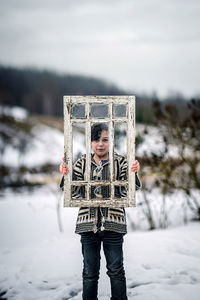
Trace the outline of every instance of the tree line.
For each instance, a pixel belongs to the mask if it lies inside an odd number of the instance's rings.
[[[51,71],[31,69],[18,69],[11,67],[4,67],[0,66],[0,100],[3,105],[20,106],[26,108],[30,113],[35,114],[55,115],[59,116],[63,116],[63,95],[127,95],[126,91],[119,88],[114,85],[103,80],[90,77],[74,75],[61,75]]]
[[[25,108],[32,114],[63,116],[63,95],[127,95],[129,94],[136,95],[136,121],[142,123],[152,123],[154,119],[152,106],[152,102],[156,100],[160,100],[156,93],[148,94],[135,93],[135,91],[128,92],[125,90],[120,88],[115,85],[104,80],[91,77],[66,74],[62,75],[52,71],[26,68],[22,69],[11,67],[0,66],[0,101],[3,105],[18,106]],[[186,103],[188,99],[179,93],[174,93],[165,98],[163,102],[169,102],[178,103],[179,110],[186,111],[187,109]]]

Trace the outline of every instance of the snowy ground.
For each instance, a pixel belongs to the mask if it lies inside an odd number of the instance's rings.
[[[0,200],[0,294],[5,291],[4,299],[25,300],[65,300],[70,299],[81,300],[81,282],[82,262],[80,238],[74,231],[78,208],[62,208],[62,202],[60,211],[64,233],[59,232],[58,228],[56,208],[59,202],[55,194],[47,186],[31,192],[14,193],[9,190],[5,191]],[[176,227],[171,227],[165,230],[147,231],[130,231],[124,238],[124,261],[126,273],[128,293],[128,299],[145,300],[198,300],[200,293],[200,237],[199,233],[200,223],[188,223],[188,225]],[[110,285],[106,270],[105,258],[102,251],[102,260],[99,287],[99,300],[108,300],[110,296]],[[137,212],[138,208],[133,209]]]
[[[0,299],[17,300],[65,300],[69,299],[81,300],[82,277],[82,260],[80,236],[74,233],[78,208],[63,208],[60,192],[57,191],[55,185],[47,185],[30,192],[24,190],[17,193],[7,189],[0,196]],[[124,238],[124,262],[125,266],[129,299],[152,300],[200,300],[200,246],[199,223],[189,223],[183,226],[183,220],[191,220],[191,213],[187,208],[182,192],[177,192],[171,196],[166,197],[166,209],[168,213],[168,222],[169,228],[165,230],[145,231],[148,225],[142,214],[141,206],[126,209],[128,218],[128,233]],[[52,163],[59,164],[63,155],[64,138],[62,133],[57,129],[38,123],[32,130],[35,137],[31,145],[23,157],[23,163],[28,167],[37,166],[46,163]],[[163,142],[157,129],[152,126],[148,135],[144,135],[144,143],[138,147],[136,155],[153,152],[159,153],[163,148]],[[110,286],[109,279],[106,273],[106,265],[104,256],[102,251],[102,260],[99,287],[99,300],[108,300],[110,296]],[[153,215],[157,226],[161,217],[162,197],[158,190],[153,190],[148,198],[151,203]],[[19,162],[17,150],[8,146],[3,154],[2,161],[7,166],[15,164],[16,168]],[[8,115],[13,114],[17,119],[24,120],[28,117],[24,110],[3,111]],[[137,192],[137,203],[142,202],[142,192]],[[58,212],[60,213],[61,225],[63,232],[59,232],[58,219]],[[177,155],[177,149],[171,148],[170,155]],[[74,148],[84,152],[84,148],[79,149],[74,140]],[[143,131],[143,125],[137,127],[138,132]],[[137,231],[131,231],[131,223]],[[83,137],[77,134],[78,142]]]
[[[45,163],[60,164],[64,150],[64,133],[57,129],[40,123],[38,121],[32,129],[33,139],[32,137],[26,151],[21,156],[18,149],[12,145],[7,145],[2,154],[1,161],[3,165],[8,166],[19,167],[21,164],[27,167],[32,167],[47,164]],[[147,126],[148,134],[142,134],[146,126],[139,124],[136,128],[136,134],[139,133],[143,136],[144,143],[140,144],[136,150],[136,156],[140,157],[145,153],[149,156],[153,150],[153,152],[159,154],[163,152],[164,144],[158,128],[151,126]],[[28,113],[25,109],[18,107],[9,108],[9,107],[0,106],[0,114],[3,113],[12,116],[17,120],[22,122],[26,122],[28,117]],[[73,137],[73,155],[75,158],[78,153],[85,153],[85,139],[84,135],[80,133],[80,130],[75,130]],[[120,137],[119,146],[115,151],[124,155],[126,154],[126,139],[123,132],[123,136]],[[169,156],[177,156],[177,147],[173,146],[169,146]],[[117,127],[119,128],[123,129],[123,127]]]

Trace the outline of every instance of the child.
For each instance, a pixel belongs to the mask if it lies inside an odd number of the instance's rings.
[[[127,232],[126,216],[124,208],[91,207],[80,207],[76,223],[75,233],[80,234],[81,238],[83,259],[83,270],[82,274],[83,280],[83,292],[82,294],[83,300],[97,300],[99,272],[100,268],[100,259],[101,241],[103,244],[103,248],[107,264],[107,274],[110,278],[112,300],[123,300],[127,299],[126,288],[126,281],[123,263],[123,237]],[[108,128],[105,123],[95,123],[91,129],[91,146],[94,152],[91,156],[91,180],[109,180],[109,139]],[[115,180],[126,180],[127,176],[127,161],[124,157],[115,153],[114,160]],[[76,161],[73,167],[73,180],[84,180],[86,159],[85,154]],[[93,186],[91,190],[91,198],[105,198],[109,197],[109,190],[108,186]],[[132,164],[131,171],[136,173],[136,190],[141,186],[137,173],[140,167],[139,163],[136,159]],[[126,197],[126,189],[118,186],[115,190],[115,197]],[[85,194],[84,187],[79,187],[75,189],[74,194],[77,197],[84,197]],[[65,175],[68,171],[67,166],[63,162],[60,166],[60,172]]]

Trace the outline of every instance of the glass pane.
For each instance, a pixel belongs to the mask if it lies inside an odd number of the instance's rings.
[[[109,185],[103,186],[105,185],[102,185],[98,186],[91,186],[90,191],[90,198],[93,199],[99,200],[104,199],[110,199],[110,187]]]
[[[122,199],[127,198],[127,186],[125,185],[122,185],[118,186],[114,186],[114,194],[115,198]]]
[[[125,122],[119,122],[121,123],[115,122],[114,127],[114,151],[116,158],[115,167],[114,171],[116,180],[127,180],[127,175],[128,177],[127,170],[127,164],[126,160],[127,154],[127,123]]]
[[[73,151],[72,155],[73,165],[77,160],[77,159],[81,157],[82,155],[86,153],[86,148],[85,131],[85,123],[81,123],[75,122],[72,125],[72,137]]]
[[[115,118],[120,117],[126,117],[126,104],[114,104],[114,116]]]
[[[85,105],[83,104],[73,104],[72,107],[72,117],[75,118],[85,118]]]
[[[127,124],[126,122],[122,122],[120,123],[116,122],[114,125],[114,151],[121,155],[122,155],[126,156],[127,152]]]
[[[85,199],[86,197],[86,192],[85,185],[81,186],[73,185],[71,187],[71,198],[74,199]]]
[[[104,118],[108,117],[108,105],[104,104],[92,104],[91,107],[91,117],[98,118]]]

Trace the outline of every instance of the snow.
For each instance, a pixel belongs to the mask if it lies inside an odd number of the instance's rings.
[[[18,149],[12,147],[12,145],[7,145],[4,152],[2,156],[2,161],[4,165],[18,168],[21,165],[31,168],[47,164],[61,164],[64,151],[64,134],[59,130],[43,124],[37,123],[32,129],[33,138],[30,138],[30,142],[26,150],[23,154],[23,156],[21,156]],[[84,136],[80,134],[76,134],[76,138],[73,142],[74,156],[79,152],[85,153],[84,140]]]
[[[0,105],[0,115],[4,114],[5,115],[14,117],[17,120],[23,120],[27,118],[28,116],[28,111],[25,109],[21,107],[17,106],[4,106]]]
[[[54,183],[29,191],[25,189],[14,191],[7,189],[1,191],[0,199],[0,297],[5,292],[4,297],[9,300],[44,300],[48,299],[59,300],[82,300],[82,258],[80,238],[74,231],[78,208],[63,208],[63,196]],[[124,236],[124,260],[127,282],[128,299],[149,300],[198,300],[200,292],[200,223],[190,221],[193,216],[187,206],[184,194],[180,190],[163,198],[158,188],[146,194],[151,205],[152,215],[157,228],[162,223],[168,225],[168,229],[159,229],[147,232],[148,224],[143,211],[146,205],[138,205],[144,201],[141,190],[136,193],[137,207],[133,208],[126,208],[128,225],[128,234]],[[46,163],[59,164],[63,156],[64,142],[63,132],[43,124],[38,123],[33,128],[32,132],[34,136],[27,150],[20,159],[18,150],[7,146],[2,156],[3,165],[18,167],[20,163],[30,167],[42,165]],[[158,129],[154,127],[148,127],[149,133],[144,136],[144,143],[137,148],[136,156],[142,155],[146,152],[149,156],[152,151],[158,154],[163,151],[163,142]],[[99,284],[99,300],[106,300],[110,299],[110,286],[109,279],[106,273],[106,262],[102,249],[101,258],[101,268]],[[4,113],[10,115],[23,122],[27,117],[27,112],[16,108],[5,108]],[[83,153],[85,148],[83,136],[77,130],[73,142],[73,148]],[[177,148],[170,145],[169,155],[178,156]],[[137,126],[137,132],[143,132],[144,126]],[[123,150],[124,142],[120,142],[119,154]],[[167,220],[163,214],[163,207],[166,211]],[[64,231],[59,231],[60,227]],[[36,176],[44,176],[40,174]]]
[[[30,168],[48,164],[60,164],[62,160],[64,149],[64,136],[62,131],[38,122],[32,129],[33,138],[30,137],[30,141],[25,152],[20,153],[18,149],[8,144],[5,148],[1,158],[2,164],[9,167],[10,166],[17,168],[23,165]],[[136,150],[136,156],[139,157],[145,154],[149,155],[153,152],[159,154],[164,152],[164,144],[158,128],[152,126],[148,126],[148,134],[143,135],[144,125],[138,125],[136,129],[136,134],[141,133],[144,139],[144,143],[140,144]],[[74,133],[73,146],[73,157],[75,158],[78,153],[85,153],[85,142],[84,135],[77,131]],[[17,107],[12,108],[0,106],[0,114],[3,108],[4,113],[14,116],[16,119],[21,118],[20,120],[26,122],[27,113],[24,109]],[[126,136],[121,136],[119,145],[119,149],[115,149],[116,152],[122,154],[126,154]],[[169,152],[166,157],[170,156],[177,157],[178,155],[178,147],[171,145],[169,147]],[[191,151],[187,149],[189,155],[191,155]]]
[[[178,146],[179,145],[169,144],[168,147],[168,151],[166,154],[165,151],[165,145],[163,141],[163,134],[160,132],[164,132],[164,128],[160,127],[161,128],[150,125],[146,126],[142,124],[140,124],[136,126],[136,134],[140,134],[143,139],[143,143],[139,144],[137,148],[136,149],[136,155],[141,158],[144,154],[148,156],[152,156],[152,153],[157,154],[158,156],[163,154],[165,153],[165,158],[168,159],[169,157],[176,158],[180,157],[180,150]],[[192,154],[193,156],[193,149],[189,146],[191,145],[186,145],[184,151],[184,155],[187,157],[191,157]],[[143,134],[146,128],[148,132],[148,133]]]
[[[54,185],[40,188],[30,192],[24,190],[18,193],[6,189],[0,199],[0,278],[0,290],[6,292],[5,297],[9,299],[22,300],[40,300],[52,299],[56,300],[65,299],[81,300],[82,286],[82,260],[80,236],[74,233],[78,208],[64,208],[62,194]],[[190,222],[186,225],[172,226],[164,230],[162,229],[151,231],[131,231],[129,225],[128,234],[124,236],[124,260],[127,282],[128,299],[145,300],[169,300],[197,300],[200,292],[200,237],[199,232],[200,224],[196,222]],[[105,258],[102,251],[101,258],[101,268],[99,284],[99,300],[107,300],[110,296],[110,287],[109,278],[106,274],[106,265]],[[58,205],[64,232],[58,231],[57,210]],[[136,216],[139,207],[127,209],[129,215],[133,209],[132,219]]]
[[[48,163],[52,163],[59,164],[63,156],[64,148],[64,140],[63,133],[56,129],[42,124],[38,124],[33,127],[32,132],[34,136],[30,141],[29,146],[19,161],[19,151],[11,146],[7,146],[4,154],[2,159],[3,159],[4,164],[8,166],[19,167],[19,164],[24,165],[27,167],[31,167],[38,166]]]
[[[2,164],[6,166],[10,166],[18,168],[21,164],[31,168],[40,166],[46,164],[60,164],[64,150],[64,136],[62,131],[40,123],[36,123],[31,132],[34,137],[30,138],[30,142],[26,150],[23,155],[19,153],[19,150],[11,145],[6,145],[6,146],[2,155]],[[139,144],[136,150],[136,156],[139,157],[143,156],[144,154],[149,155],[153,152],[159,155],[164,153],[164,145],[162,136],[159,131],[160,129],[154,126],[147,125],[148,134],[144,134],[145,126],[139,123],[136,127],[136,134],[141,134],[144,140],[143,144]],[[0,106],[0,114],[4,114],[9,115],[22,122],[26,122],[29,113],[24,109],[19,107]],[[85,140],[84,135],[77,130],[74,134],[73,145],[73,157],[75,158],[78,153],[85,153]],[[126,136],[121,136],[119,145],[119,149],[115,149],[115,151],[121,154],[126,154]],[[168,153],[164,154],[166,158],[171,157],[178,157],[178,147],[174,145],[169,145]],[[192,152],[188,145],[185,150],[186,155],[191,156]],[[123,125],[117,129],[124,130]]]

